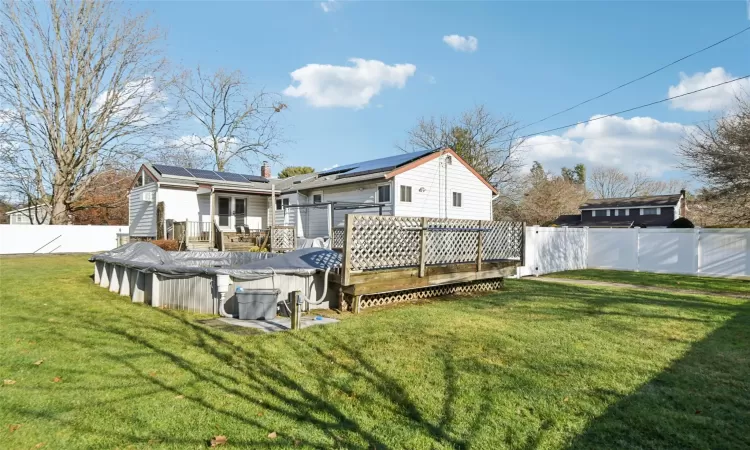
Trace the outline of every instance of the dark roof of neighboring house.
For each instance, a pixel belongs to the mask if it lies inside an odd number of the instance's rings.
[[[649,207],[672,206],[676,205],[681,198],[681,194],[676,194],[647,196],[624,198],[614,198],[592,199],[581,205],[579,209],[603,208],[614,207]]]
[[[603,227],[607,228],[616,227],[629,228],[633,226],[635,222],[631,219],[627,218],[618,219],[620,218],[612,218],[612,219],[592,221],[585,221],[581,222],[578,226],[585,227]]]
[[[574,215],[562,215],[557,218],[553,221],[555,225],[564,226],[579,226],[581,221],[581,214],[576,214]]]

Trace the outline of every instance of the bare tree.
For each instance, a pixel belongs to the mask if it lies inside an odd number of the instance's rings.
[[[448,147],[451,148],[472,166],[486,179],[496,187],[510,182],[514,175],[523,164],[520,158],[520,149],[524,141],[517,138],[518,123],[509,117],[492,115],[485,106],[479,105],[456,118],[442,117],[438,119],[433,118],[421,118],[415,127],[408,131],[406,144],[397,147],[404,152],[426,150]]]
[[[159,134],[169,117],[162,83],[167,67],[156,46],[163,34],[147,25],[147,15],[129,15],[112,2],[52,0],[38,10],[36,2],[4,1],[0,19],[0,102],[2,135],[0,145],[0,179],[8,191],[31,205],[50,203],[52,224],[69,222],[79,200],[97,173],[102,170],[130,164],[148,148],[150,140]]]
[[[573,180],[567,179],[563,176],[556,176],[551,174],[541,177],[532,173],[526,179],[527,187],[518,209],[520,213],[519,219],[531,224],[545,224],[555,219],[561,215],[579,213],[578,207],[590,197],[584,185]]]
[[[678,193],[684,186],[684,182],[679,180],[671,180],[667,181],[655,180],[640,172],[635,172],[632,176],[627,174],[616,168],[597,167],[593,169],[587,181],[590,190],[596,198],[624,198],[653,195]]]
[[[737,107],[725,116],[718,119],[715,124],[697,127],[696,132],[686,137],[680,147],[680,153],[684,158],[683,167],[707,184],[710,190],[706,190],[706,197],[710,203],[723,210],[733,211],[735,222],[750,223],[750,101],[746,94],[737,97]]]
[[[270,93],[260,90],[252,93],[240,71],[228,72],[220,69],[212,74],[206,74],[198,66],[197,70],[184,72],[178,81],[176,91],[180,102],[184,105],[186,117],[199,123],[200,132],[189,136],[184,136],[175,142],[174,147],[209,155],[213,166],[220,171],[225,170],[229,164],[236,160],[250,166],[256,165],[260,156],[264,159],[278,160],[278,155],[273,152],[274,147],[283,141],[283,134],[278,124],[278,116],[286,107],[278,94]]]

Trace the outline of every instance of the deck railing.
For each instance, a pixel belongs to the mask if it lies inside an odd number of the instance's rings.
[[[523,222],[488,221],[387,216],[357,215],[349,214],[344,232],[342,247],[345,255],[345,270],[355,272],[391,268],[419,267],[423,273],[425,266],[467,263],[476,263],[480,265],[482,261],[521,260],[523,252]],[[337,243],[334,233],[334,249]]]

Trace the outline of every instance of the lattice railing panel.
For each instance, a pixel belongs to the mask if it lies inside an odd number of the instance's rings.
[[[271,228],[271,250],[276,251],[282,251],[293,250],[296,248],[295,229],[291,226],[276,226]]]
[[[524,224],[520,222],[500,221],[484,222],[482,257],[483,260],[520,259],[523,251],[523,242]]]
[[[344,245],[345,232],[345,228],[341,227],[334,227],[332,233],[333,233],[331,245],[331,249],[342,249]]]
[[[426,264],[445,264],[471,262],[476,261],[477,257],[479,226],[479,221],[473,220],[447,219],[429,219],[427,226],[428,230],[426,238],[427,245],[426,256]]]
[[[418,229],[421,225],[418,218],[390,216],[352,215],[352,235],[349,239],[351,248],[346,249],[349,254],[349,270],[362,270],[413,266],[419,264],[420,246],[420,234]]]
[[[485,280],[447,285],[441,285],[403,291],[377,294],[363,295],[360,301],[360,309],[423,299],[462,293],[491,291],[503,288],[503,279],[489,279]]]
[[[342,248],[346,245],[352,247],[347,249],[349,262],[348,270],[354,271],[419,266],[422,253],[421,242],[423,219],[414,217],[358,215],[349,215],[352,229],[348,244],[346,233],[342,236],[337,234],[338,229],[334,229],[333,248]],[[482,260],[520,259],[523,245],[523,222],[503,222],[457,219],[425,219],[425,247],[424,251],[425,265],[439,265],[476,262],[479,245],[479,234],[482,234]]]

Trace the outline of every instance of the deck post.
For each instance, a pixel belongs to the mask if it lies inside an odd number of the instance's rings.
[[[428,220],[425,216],[421,218],[420,235],[420,246],[419,267],[419,271],[418,275],[421,279],[425,276],[426,270],[426,263],[427,241],[427,228]]]
[[[355,295],[353,299],[352,313],[357,314],[360,312],[361,306],[361,295]]]
[[[296,330],[300,329],[300,316],[301,312],[300,309],[300,305],[298,301],[299,295],[299,291],[291,291],[288,295],[288,301],[291,305],[291,329]]]
[[[330,240],[331,238],[331,242],[332,244],[333,236],[334,214],[334,212],[333,206],[330,202],[327,206],[327,210],[328,234]]]
[[[342,252],[343,252],[342,269],[342,279],[341,286],[348,286],[350,283],[351,261],[353,245],[354,214],[347,214],[345,217],[345,231],[344,242]]]
[[[478,224],[477,249],[476,268],[477,273],[482,271],[482,264],[483,242],[483,230],[482,232],[483,221],[479,219]]]

